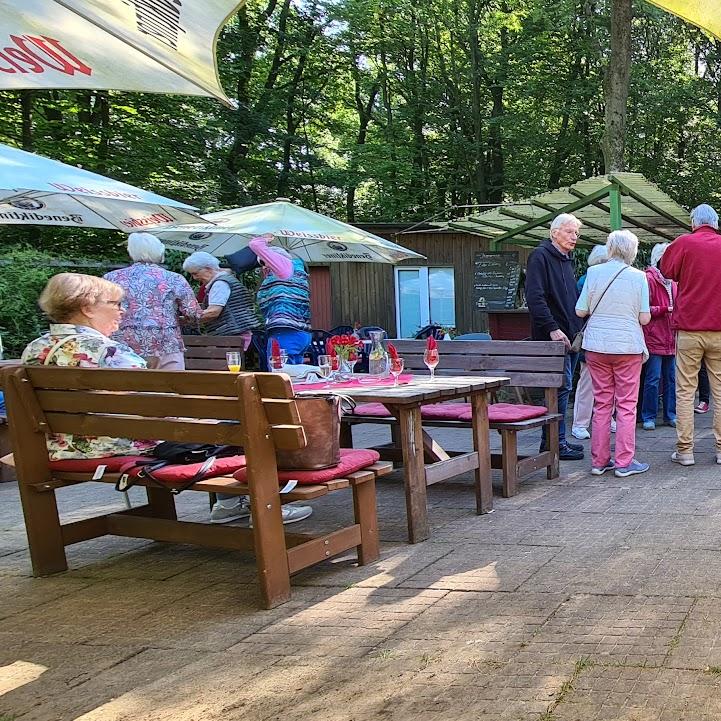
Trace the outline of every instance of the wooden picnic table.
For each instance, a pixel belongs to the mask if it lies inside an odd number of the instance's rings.
[[[450,376],[436,377],[433,381],[427,376],[414,376],[411,382],[394,387],[390,385],[343,387],[312,390],[307,393],[334,393],[348,396],[359,403],[382,403],[399,421],[399,432],[396,441],[400,446],[400,459],[397,448],[385,446],[378,449],[384,460],[403,460],[409,543],[415,543],[428,539],[427,486],[469,471],[475,471],[476,503],[478,514],[492,511],[491,461],[488,413],[488,393],[510,383],[507,377]],[[460,399],[468,396],[472,409],[472,430],[474,451],[450,456],[422,427],[421,405]],[[295,386],[297,395],[303,395],[303,384]]]

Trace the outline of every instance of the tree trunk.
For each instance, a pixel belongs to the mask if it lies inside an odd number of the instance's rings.
[[[631,54],[631,36],[632,0],[612,0],[611,9],[611,51],[604,81],[605,105],[605,127],[601,145],[604,158],[605,172],[616,172],[625,170],[625,144],[627,101],[629,93]]]

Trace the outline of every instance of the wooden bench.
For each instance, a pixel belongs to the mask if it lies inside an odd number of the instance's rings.
[[[183,341],[186,347],[185,360],[187,370],[218,370],[227,371],[226,352],[235,351],[241,354],[241,365],[245,368],[243,345],[243,340],[238,336],[188,335],[183,335]]]
[[[502,440],[502,453],[492,453],[492,467],[503,471],[503,496],[508,497],[517,494],[519,480],[536,471],[546,467],[548,480],[559,476],[559,433],[558,424],[561,417],[557,412],[557,389],[563,384],[565,355],[563,343],[554,341],[437,341],[441,359],[435,375],[494,376],[506,376],[511,378],[510,386],[543,389],[547,413],[529,420],[506,422],[490,422],[488,427],[499,432]],[[417,374],[429,374],[422,357],[427,341],[409,340],[391,340],[405,362],[405,369]],[[519,455],[517,445],[518,432],[547,427],[548,450],[529,456]],[[393,418],[351,414],[343,418],[347,426],[362,423],[384,423],[393,426],[393,432],[397,434],[397,421]],[[429,427],[456,428],[471,428],[470,421],[423,419],[423,425]]]
[[[67,570],[65,546],[105,535],[118,535],[238,550],[255,549],[264,607],[271,608],[290,599],[290,575],[350,549],[356,549],[359,564],[367,564],[380,556],[376,512],[375,478],[393,470],[390,463],[376,463],[368,468],[324,484],[299,486],[280,497],[275,450],[304,448],[306,439],[290,384],[283,376],[272,374],[150,371],[17,366],[2,370],[0,381],[5,390],[12,441],[34,575],[41,576]],[[231,476],[198,481],[191,490],[250,496],[253,529],[177,521],[173,495],[169,490],[138,479],[147,489],[147,505],[67,523],[60,522],[55,495],[58,488],[94,480],[91,473],[51,472],[45,436],[51,432],[237,445],[245,449],[248,483],[243,486]],[[307,501],[342,488],[352,488],[354,523],[338,530],[317,536],[285,532],[281,516],[281,503],[298,500]],[[107,473],[99,481],[114,484],[119,475]]]

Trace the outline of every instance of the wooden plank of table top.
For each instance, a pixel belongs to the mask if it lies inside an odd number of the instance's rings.
[[[331,393],[346,395],[358,401],[388,403],[398,405],[438,402],[471,394],[476,391],[494,389],[509,384],[510,380],[506,377],[460,376],[437,378],[433,381],[425,377],[416,377],[412,382],[398,386],[368,387],[343,387],[313,390],[307,392],[312,394]],[[303,396],[302,385],[297,392],[297,396]]]

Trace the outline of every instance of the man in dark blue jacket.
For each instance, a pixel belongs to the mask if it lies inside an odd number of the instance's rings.
[[[525,294],[531,320],[533,340],[556,340],[564,342],[567,349],[564,384],[558,389],[558,411],[562,416],[559,426],[560,460],[580,460],[584,457],[582,445],[569,443],[566,439],[566,426],[565,419],[575,366],[579,354],[570,352],[571,342],[583,323],[574,311],[578,296],[573,260],[571,254],[577,243],[581,222],[573,215],[561,214],[552,221],[549,239],[542,242],[529,256],[526,273]],[[545,430],[541,448],[545,446]]]

